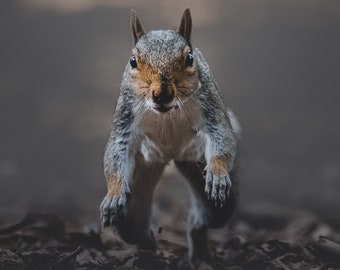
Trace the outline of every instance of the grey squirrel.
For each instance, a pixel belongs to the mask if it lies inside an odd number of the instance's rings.
[[[220,90],[203,55],[197,48],[193,48],[191,42],[192,21],[190,10],[185,9],[178,30],[161,30],[146,32],[142,23],[133,9],[131,13],[131,27],[133,42],[132,54],[124,72],[119,96],[113,118],[112,130],[105,150],[104,167],[108,191],[100,206],[101,219],[104,226],[115,226],[120,236],[125,242],[137,245],[139,249],[155,250],[156,242],[153,233],[149,227],[153,191],[167,164],[172,161],[188,181],[191,200],[191,208],[188,220],[188,234],[189,257],[192,263],[198,260],[211,260],[208,240],[207,229],[222,227],[231,216],[237,203],[238,192],[234,174],[234,166],[240,129],[237,121],[231,110],[224,105]]]

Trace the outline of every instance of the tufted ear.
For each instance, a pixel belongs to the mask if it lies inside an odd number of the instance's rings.
[[[184,12],[182,17],[180,23],[178,30],[178,33],[183,36],[191,48],[191,40],[192,24],[192,20],[190,10],[188,7]]]
[[[140,37],[144,35],[145,33],[144,27],[135,10],[133,8],[131,11],[131,17],[130,24],[133,41],[133,45],[137,45],[136,44]]]

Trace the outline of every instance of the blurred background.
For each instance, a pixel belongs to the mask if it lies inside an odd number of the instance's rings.
[[[1,0],[0,5],[0,175],[0,216],[3,221],[30,210],[58,212],[67,218],[95,223],[99,221],[99,205],[106,190],[102,166],[102,158],[111,123],[111,119],[124,67],[131,53],[131,40],[129,27],[130,9],[136,8],[147,29],[175,29],[185,7],[191,7],[193,19],[193,44],[203,52],[223,92],[225,102],[235,111],[244,130],[240,154],[241,209],[262,212],[269,208],[311,211],[340,228],[340,121],[340,2],[336,0],[267,0],[165,1],[147,0],[141,1],[121,0]],[[174,170],[168,170],[156,197],[168,198],[162,208],[170,207],[172,200],[180,201],[185,197],[182,178]]]

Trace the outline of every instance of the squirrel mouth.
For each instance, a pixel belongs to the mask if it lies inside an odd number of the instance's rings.
[[[166,113],[173,110],[177,110],[179,107],[179,105],[177,104],[173,104],[169,106],[163,105],[165,104],[159,104],[161,105],[153,106],[152,105],[153,110],[154,110],[161,113]]]
[[[165,113],[171,110],[173,108],[171,107],[167,107],[163,104],[160,105],[154,108],[156,109],[156,110],[162,113]]]

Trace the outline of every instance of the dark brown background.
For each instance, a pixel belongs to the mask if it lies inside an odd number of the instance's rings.
[[[340,227],[340,188],[339,121],[340,105],[340,3],[336,0],[273,1],[269,0],[249,1],[139,1],[138,5],[132,1],[53,1],[31,0],[11,1],[0,1],[0,125],[0,216],[2,221],[13,218],[29,210],[50,211],[59,213],[67,218],[94,223],[98,223],[98,206],[105,193],[105,182],[102,170],[102,155],[110,127],[110,122],[124,66],[130,55],[131,41],[129,30],[129,8],[136,8],[148,29],[175,28],[185,7],[191,6],[194,26],[193,42],[205,55],[222,89],[226,103],[234,109],[243,127],[243,137],[241,153],[241,206],[251,211],[265,211],[269,208],[306,210],[314,212]],[[174,191],[182,189],[181,182],[174,172],[169,171],[162,192],[171,199],[179,195]]]

